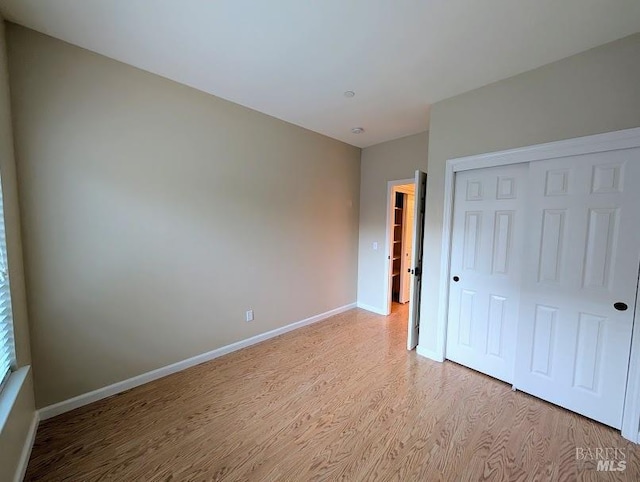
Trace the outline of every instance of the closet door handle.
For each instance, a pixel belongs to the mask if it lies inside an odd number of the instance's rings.
[[[617,302],[613,304],[614,308],[619,311],[625,311],[628,309],[628,305],[625,303],[621,302]]]
[[[460,280],[459,276],[453,276],[453,280],[454,282],[458,282]]]

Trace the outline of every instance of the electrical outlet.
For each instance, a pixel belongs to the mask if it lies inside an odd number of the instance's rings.
[[[254,314],[253,310],[247,310],[246,313],[246,321],[249,322],[254,320]]]

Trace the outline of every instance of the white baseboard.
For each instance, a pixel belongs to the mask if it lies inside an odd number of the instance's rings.
[[[352,303],[311,317],[222,347],[164,367],[159,368],[113,384],[43,408],[38,411],[40,420],[45,420],[86,405],[158,379],[214,359],[230,353],[250,346],[291,331],[326,319],[330,317],[347,311],[356,307],[356,303]]]
[[[435,351],[433,350],[428,349],[420,345],[419,344],[416,348],[416,353],[421,356],[425,357],[438,362],[443,362],[444,360],[442,356]]]
[[[14,478],[14,482],[22,482],[25,476],[28,464],[34,443],[39,422],[39,416],[38,411],[35,411],[22,451],[17,469]]]
[[[389,314],[378,308],[364,303],[358,302],[357,307],[380,315],[387,316]]]

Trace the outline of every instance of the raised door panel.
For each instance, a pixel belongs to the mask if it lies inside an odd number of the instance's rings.
[[[503,359],[505,358],[504,345],[504,332],[505,326],[508,321],[505,316],[507,311],[507,298],[497,295],[490,295],[489,308],[488,330],[486,340],[486,354]]]
[[[538,275],[538,282],[552,283],[556,283],[560,282],[560,274],[562,270],[563,252],[566,246],[565,239],[565,228],[566,210],[558,209],[545,209],[543,213],[541,239],[539,250]]]
[[[463,248],[463,257],[462,266],[464,270],[477,270],[477,263],[480,250],[481,235],[482,217],[483,213],[479,211],[468,211],[464,213],[465,218],[464,229],[462,236]]]
[[[533,323],[533,334],[531,355],[530,370],[532,374],[549,378],[553,377],[553,353],[555,348],[557,337],[556,338],[558,309],[554,307],[540,305],[535,306],[535,313]]]

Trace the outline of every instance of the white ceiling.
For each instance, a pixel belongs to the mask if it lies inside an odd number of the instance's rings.
[[[361,147],[427,130],[429,104],[640,31],[640,0],[219,0],[0,0],[0,9],[7,19],[63,40],[351,144]],[[354,126],[363,126],[367,132],[356,136],[349,131]],[[342,95],[347,89],[357,93],[351,100]]]

